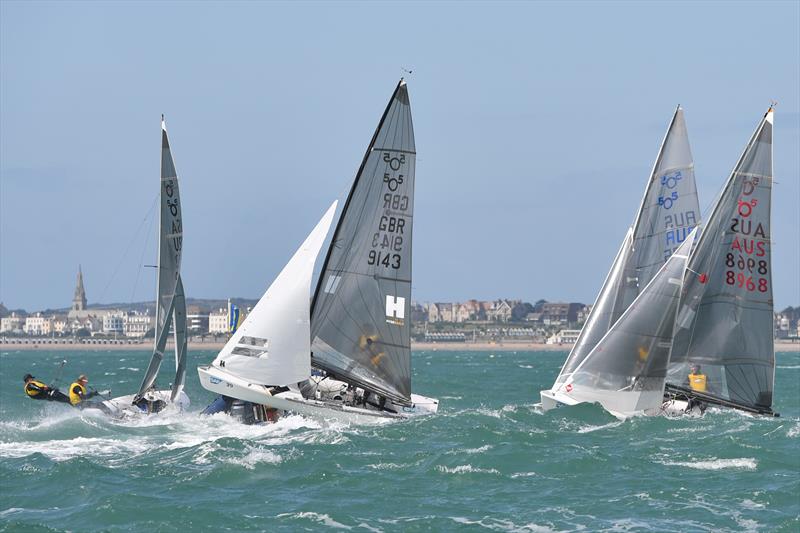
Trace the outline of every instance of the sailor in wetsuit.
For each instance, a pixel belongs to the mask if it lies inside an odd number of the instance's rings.
[[[57,389],[49,386],[35,379],[35,377],[30,374],[26,374],[24,377],[24,390],[27,396],[32,399],[54,401],[70,403],[69,397],[62,393]]]

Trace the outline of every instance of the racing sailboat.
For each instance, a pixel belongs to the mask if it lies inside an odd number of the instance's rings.
[[[773,110],[771,106],[758,125],[727,181],[699,237],[687,269],[681,294],[666,386],[667,398],[663,408],[667,414],[678,414],[693,409],[693,405],[714,405],[734,408],[757,414],[777,416],[772,410],[775,367],[773,331],[773,300],[770,221],[773,172],[772,164]],[[691,370],[698,380],[690,383],[687,379]]]
[[[189,399],[184,390],[187,350],[186,304],[180,269],[182,250],[182,214],[180,202],[178,179],[171,153],[165,122],[162,114],[162,149],[160,185],[159,242],[155,336],[154,350],[141,384],[137,393],[107,400],[103,402],[113,413],[150,413],[157,412],[172,404],[182,409],[189,405]],[[171,324],[174,331],[175,363],[176,372],[170,389],[157,390],[155,384],[165,352]]]
[[[245,421],[265,421],[273,410],[293,412],[321,418],[357,423],[383,419],[399,419],[437,412],[439,401],[411,393],[410,315],[412,220],[416,152],[407,86],[402,78],[394,91],[368,147],[334,231],[309,308],[308,301],[313,264],[333,215],[331,208],[211,365],[198,368],[202,386],[223,396],[205,412],[245,410]],[[285,293],[284,285],[309,288],[292,292],[292,302],[272,295]],[[278,326],[292,316],[293,328]],[[299,316],[297,304],[305,311]]]
[[[663,269],[662,279],[650,289],[669,299],[666,294],[672,294],[673,284],[662,286],[667,279],[674,279],[685,264],[686,250],[670,264],[669,259],[678,248],[685,245],[693,229],[699,221],[699,207],[694,174],[694,166],[682,107],[677,106],[660,148],[633,224],[628,230],[587,320],[576,342],[551,389],[541,391],[542,409],[548,410],[561,405],[567,405],[596,400],[607,395],[607,388],[615,386],[628,387],[635,376],[628,375],[638,366],[641,371],[646,367],[654,371],[656,357],[650,357],[651,349],[643,347],[635,366],[629,369],[623,361],[627,356],[619,353],[622,368],[619,375],[587,396],[588,389],[582,385],[577,391],[573,376],[580,367],[584,374],[595,365],[582,366],[591,353],[605,350],[599,343]],[[647,294],[639,304],[656,296]],[[618,410],[626,411],[629,407],[614,406]]]

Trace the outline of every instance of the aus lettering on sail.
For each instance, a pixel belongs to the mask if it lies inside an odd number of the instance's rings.
[[[761,178],[754,176],[743,180],[739,197],[737,201],[737,207],[731,220],[729,230],[735,235],[725,259],[725,284],[750,292],[758,292],[767,293],[769,289],[769,267],[767,248],[769,240],[764,224],[758,219],[763,219],[768,213],[762,213],[763,207],[756,197]]]
[[[679,185],[684,176],[681,171],[674,171],[661,176],[662,195],[658,197],[658,205],[664,209],[664,224],[665,230],[664,257],[665,262],[671,256],[684,241],[698,223],[698,215],[694,210],[678,211],[670,211],[680,198]]]
[[[179,200],[177,196],[176,185],[177,177],[170,177],[163,180],[165,199],[168,215],[168,219],[164,221],[169,230],[164,237],[171,242],[172,253],[176,261],[179,259],[182,248],[182,224]]]
[[[378,223],[371,242],[371,248],[367,254],[367,264],[371,266],[381,266],[394,270],[400,270],[402,263],[402,255],[408,224],[408,212],[411,207],[409,196],[406,192],[407,185],[405,168],[407,163],[406,154],[398,151],[383,151],[382,160],[385,164],[385,170],[383,178],[383,189],[382,214],[378,219]]]

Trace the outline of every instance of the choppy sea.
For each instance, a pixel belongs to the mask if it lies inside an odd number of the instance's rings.
[[[62,383],[80,373],[90,374],[90,384],[118,395],[133,393],[138,386],[150,354],[143,351],[50,352],[43,350],[0,353],[0,531],[372,531],[504,531],[527,532],[574,531],[800,531],[800,353],[778,354],[775,407],[783,416],[772,419],[713,409],[700,419],[638,418],[621,423],[596,406],[581,406],[543,414],[535,407],[540,389],[550,386],[566,354],[557,352],[414,352],[413,390],[441,400],[439,416],[377,426],[351,427],[290,416],[271,426],[242,426],[224,415],[198,416],[213,396],[200,387],[194,367],[212,360],[214,352],[191,352],[187,391],[193,403],[188,412],[155,416],[139,421],[116,421],[74,410],[67,406],[29,400],[23,394],[22,377],[27,371],[46,380],[54,380],[60,360],[67,359]]]

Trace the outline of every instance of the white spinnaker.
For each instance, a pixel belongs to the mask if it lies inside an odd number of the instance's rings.
[[[316,259],[330,227],[337,205],[335,201],[267,290],[255,307],[221,351],[213,364],[256,384],[276,386],[284,386],[308,379],[310,375],[310,301],[311,280]]]

